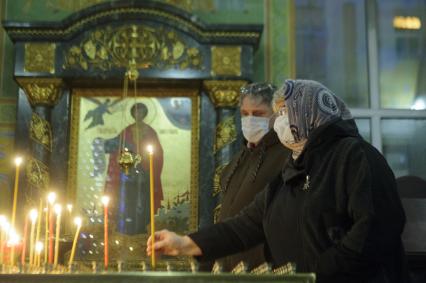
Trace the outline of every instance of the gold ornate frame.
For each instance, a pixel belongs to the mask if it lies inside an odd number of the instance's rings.
[[[199,108],[199,88],[177,88],[169,87],[157,88],[143,88],[143,97],[190,97],[192,104],[191,115],[191,178],[190,182],[191,204],[191,213],[189,217],[189,228],[191,232],[197,230],[198,224],[199,168]],[[122,90],[117,88],[111,88],[107,89],[101,88],[92,89],[84,88],[76,88],[72,90],[72,103],[71,108],[70,131],[69,157],[67,195],[68,200],[76,201],[77,169],[78,137],[79,134],[80,98],[90,93],[90,96],[117,96],[121,95]]]

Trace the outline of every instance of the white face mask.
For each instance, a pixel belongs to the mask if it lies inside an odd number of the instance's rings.
[[[306,142],[306,140],[295,142],[294,136],[293,135],[291,131],[288,115],[284,114],[279,116],[275,119],[274,125],[274,129],[281,143],[288,148],[294,153],[292,155],[295,160],[299,155],[300,155]]]
[[[270,118],[265,117],[249,116],[245,116],[241,118],[242,130],[244,136],[247,141],[254,144],[258,143],[269,130],[269,124]]]

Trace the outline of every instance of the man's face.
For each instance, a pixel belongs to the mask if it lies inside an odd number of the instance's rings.
[[[134,110],[134,119],[137,121],[143,121],[146,116],[146,112],[145,109],[138,108]]]

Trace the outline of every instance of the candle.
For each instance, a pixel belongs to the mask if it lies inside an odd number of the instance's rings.
[[[25,217],[24,232],[22,247],[21,258],[21,264],[24,265],[25,263],[27,240],[28,221],[30,214],[28,214],[28,217]]]
[[[28,217],[25,218],[24,231],[23,242],[22,246],[21,259],[21,264],[24,265],[25,265],[26,249],[27,236],[28,222]]]
[[[74,220],[74,222],[77,227],[73,242],[72,246],[71,253],[69,261],[69,266],[71,266],[73,262],[75,254],[76,247],[80,231],[82,224],[82,220],[80,217],[76,217]]]
[[[16,211],[17,202],[18,194],[19,174],[19,172],[20,166],[22,162],[22,158],[20,157],[16,157],[15,160],[16,170],[14,186],[13,206],[12,207],[11,227],[14,229],[15,225]],[[11,257],[10,261],[12,266],[14,265],[15,247],[15,245],[12,245],[11,250]]]
[[[14,266],[15,262],[15,252],[14,254],[15,247],[19,242],[20,238],[19,236],[13,228],[11,228],[9,235],[9,239],[8,244],[11,246],[10,261],[11,266]]]
[[[108,205],[110,200],[108,196],[103,196],[102,198],[102,202],[104,206],[104,265],[106,270],[108,267],[108,259],[109,261],[108,254]]]
[[[30,265],[34,264],[33,259],[34,259],[34,255],[35,237],[35,224],[37,219],[38,213],[36,209],[32,209],[29,214],[29,215],[31,222],[30,242],[30,248],[29,261]],[[24,237],[24,242],[25,240],[25,235]]]
[[[48,263],[52,264],[53,260],[53,206],[56,200],[56,195],[53,191],[48,194],[48,202],[50,206],[48,210],[48,221],[49,225],[47,226],[48,228]]]
[[[73,205],[71,204],[67,204],[67,206],[66,206],[68,211],[71,216],[72,213]]]
[[[11,226],[14,227],[15,227],[16,208],[17,204],[18,191],[19,177],[19,172],[20,166],[22,162],[22,158],[20,157],[16,157],[15,160],[16,168],[16,172],[14,186],[14,191],[13,204],[12,211]]]
[[[153,269],[155,269],[156,265],[155,252],[154,248],[155,238],[155,230],[154,213],[155,209],[154,208],[154,178],[153,157],[153,149],[152,145],[147,146],[147,150],[149,154],[149,159],[150,181],[150,216],[151,236],[152,246],[151,255],[151,264]]]
[[[56,204],[54,208],[56,215],[56,224],[55,243],[54,264],[55,268],[56,267],[58,263],[59,247],[60,229],[61,218],[61,214],[62,208],[60,204]]]
[[[4,245],[6,231],[7,221],[5,216],[4,215],[0,215],[0,264],[3,264]]]
[[[45,217],[45,230],[44,247],[45,247],[44,252],[44,263],[45,265],[48,261],[48,255],[47,250],[48,252],[47,246],[48,246],[49,228],[49,220],[48,215],[49,217],[49,211],[48,204],[46,201],[46,205],[47,205],[44,210],[46,214]]]
[[[35,265],[38,267],[40,267],[41,257],[41,252],[43,249],[43,243],[39,241],[37,243],[36,241],[35,248],[35,254],[36,252],[35,261]]]
[[[35,243],[39,242],[40,238],[41,225],[43,212],[42,209],[43,209],[42,204],[42,198],[40,198],[39,208],[38,210],[37,225],[37,229],[36,234]],[[35,261],[33,258],[33,263],[36,264],[34,261]]]

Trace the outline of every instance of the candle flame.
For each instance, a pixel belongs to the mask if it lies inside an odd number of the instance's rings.
[[[107,196],[102,196],[102,199],[101,200],[105,207],[106,206],[109,204],[110,198]]]
[[[14,161],[16,165],[16,166],[20,166],[23,160],[23,158],[19,156],[17,156]]]
[[[14,229],[11,229],[9,236],[9,239],[8,244],[12,246],[14,246],[18,244],[20,240],[20,236],[18,235]]]
[[[70,214],[72,212],[73,206],[72,204],[67,204],[67,209],[69,212]]]
[[[35,209],[31,209],[29,213],[30,218],[32,222],[35,222],[37,218],[38,214],[37,210]]]
[[[78,226],[80,227],[82,225],[82,221],[81,217],[75,217],[74,219],[74,223]]]
[[[0,215],[0,226],[2,226],[3,228],[4,223],[8,222],[7,221],[5,215]]]
[[[152,155],[154,150],[153,151],[153,146],[152,145],[148,145],[147,148],[148,153]]]
[[[39,241],[35,244],[36,253],[39,254],[40,254],[43,249],[43,243]]]
[[[2,224],[2,229],[6,232],[8,232],[10,228],[10,224],[7,220],[3,223]]]
[[[50,192],[47,197],[47,199],[49,203],[49,204],[53,205],[56,200],[56,193],[54,192]]]
[[[57,215],[61,214],[62,208],[63,207],[59,204],[55,204],[54,209],[54,210]]]

